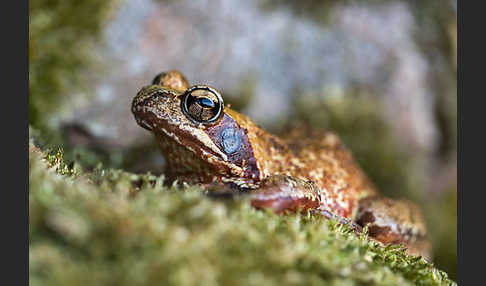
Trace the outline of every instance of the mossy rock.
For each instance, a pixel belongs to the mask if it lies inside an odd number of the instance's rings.
[[[32,285],[263,285],[456,285],[445,274],[420,257],[407,256],[401,247],[382,247],[364,236],[358,237],[347,227],[322,218],[297,215],[280,216],[251,208],[247,201],[228,201],[209,199],[197,186],[185,186],[183,190],[163,185],[164,178],[148,174],[138,175],[120,170],[97,168],[91,172],[83,171],[77,163],[67,164],[63,161],[61,150],[47,155],[31,142],[29,156],[29,257],[29,278]]]

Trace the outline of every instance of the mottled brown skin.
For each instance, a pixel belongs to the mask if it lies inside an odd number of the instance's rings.
[[[346,222],[351,221],[358,232],[362,226],[368,225],[369,235],[381,243],[404,243],[410,253],[430,257],[430,246],[425,237],[426,230],[419,208],[411,202],[380,197],[372,184],[334,133],[297,130],[282,139],[272,135],[245,116],[224,105],[221,95],[209,86],[200,85],[191,87],[183,75],[176,71],[170,71],[156,76],[151,85],[142,88],[133,100],[132,111],[138,124],[153,133],[169,165],[166,174],[169,180],[201,185],[231,192],[243,192],[251,196],[251,204],[257,208],[269,208],[278,213],[304,211],[321,214],[328,218],[338,218]]]

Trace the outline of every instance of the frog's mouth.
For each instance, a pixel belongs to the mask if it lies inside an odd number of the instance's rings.
[[[167,138],[176,144],[186,149],[194,154],[210,165],[215,167],[223,173],[230,175],[240,177],[244,175],[244,169],[231,162],[229,156],[220,150],[207,134],[201,130],[185,124],[183,125],[177,125],[165,124],[161,123],[157,125],[157,129],[152,131],[157,134],[158,137],[163,136]]]

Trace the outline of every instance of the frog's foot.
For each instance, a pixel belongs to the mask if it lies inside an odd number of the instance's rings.
[[[426,230],[422,214],[418,206],[409,201],[403,200],[397,200],[380,197],[372,197],[363,199],[359,203],[359,208],[356,217],[356,222],[363,227],[368,225],[368,232],[371,237],[384,244],[396,244],[403,243],[407,249],[407,253],[415,255],[421,255],[427,259],[431,259],[431,246],[429,242],[426,238]]]
[[[349,225],[356,235],[360,236],[363,232],[363,230],[362,226],[351,220],[334,214],[326,210],[313,210],[315,211],[311,211],[311,215],[318,214],[326,218],[331,220],[331,219],[335,220],[340,224],[345,224]]]

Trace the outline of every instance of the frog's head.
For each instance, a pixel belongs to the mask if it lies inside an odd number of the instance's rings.
[[[169,165],[182,175],[188,174],[201,177],[200,182],[220,178],[237,184],[241,186],[251,185],[253,181],[260,180],[262,175],[248,136],[248,124],[252,124],[248,118],[224,106],[223,98],[219,92],[209,86],[203,85],[188,86],[187,82],[181,74],[177,72],[159,74],[154,80],[153,84],[142,88],[135,97],[132,104],[132,111],[138,124],[142,127],[149,130],[155,135]]]

